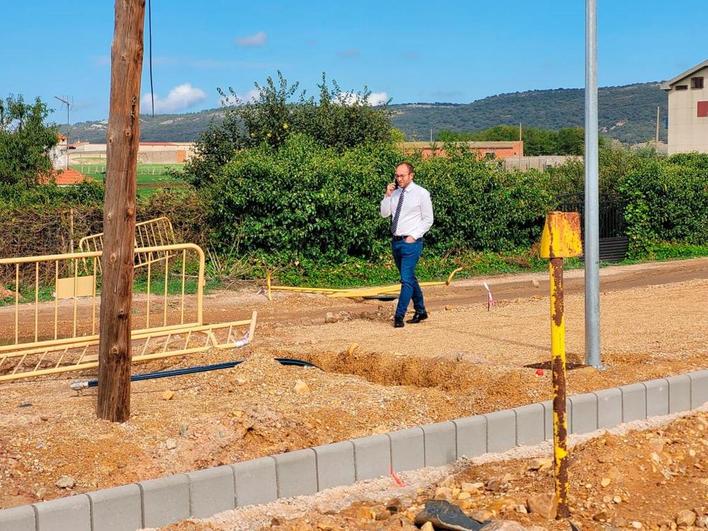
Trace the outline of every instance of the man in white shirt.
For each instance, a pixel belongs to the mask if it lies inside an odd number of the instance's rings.
[[[394,319],[394,328],[404,327],[404,318],[411,299],[413,300],[415,314],[407,323],[418,323],[428,318],[428,314],[425,308],[423,293],[415,276],[415,269],[423,248],[423,237],[433,224],[433,210],[429,192],[413,182],[414,170],[410,163],[404,162],[397,166],[395,174],[396,183],[389,184],[380,205],[380,212],[382,217],[392,216],[391,228],[393,257],[400,274],[401,288]]]

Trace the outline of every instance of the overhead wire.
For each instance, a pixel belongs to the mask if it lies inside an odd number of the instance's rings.
[[[155,113],[154,96],[153,73],[152,46],[152,28],[151,5],[151,0],[148,0],[148,29],[149,51],[149,72],[150,84],[151,106],[152,116],[154,119]]]

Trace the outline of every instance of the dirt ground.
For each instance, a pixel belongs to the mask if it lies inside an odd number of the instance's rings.
[[[551,501],[554,490],[550,445],[545,443],[536,447],[515,449],[505,454],[461,461],[452,466],[400,474],[399,484],[388,478],[338,488],[309,497],[303,497],[225,512],[208,519],[183,522],[166,527],[170,531],[275,529],[285,531],[348,530],[416,530],[414,522],[428,500],[445,500],[457,506],[467,515],[479,521],[515,521],[527,529],[568,530],[568,520],[554,520],[555,506]],[[678,418],[636,422],[614,429],[571,438],[569,474],[569,520],[578,529],[677,529],[708,528],[708,410]]]
[[[277,293],[270,302],[253,287],[207,296],[205,320],[211,322],[239,319],[258,309],[259,324],[254,344],[241,350],[213,352],[163,362],[158,367],[176,367],[247,358],[243,364],[233,369],[133,384],[130,422],[118,424],[95,420],[95,388],[79,395],[68,388],[74,376],[0,385],[0,509],[23,504],[317,445],[549,399],[551,390],[549,370],[540,375],[528,365],[549,360],[549,307],[544,275],[487,278],[498,304],[488,312],[481,278],[426,291],[431,318],[424,323],[395,330],[391,327],[392,302],[335,300],[320,296]],[[575,393],[708,367],[708,259],[671,263],[603,269],[601,306],[603,371],[583,367],[569,372],[569,392]],[[567,348],[571,360],[583,361],[582,274],[569,271],[566,302]],[[289,356],[312,361],[324,370],[285,367],[272,360],[276,356]],[[6,330],[7,309],[0,308],[0,334]],[[159,368],[154,364],[134,368],[136,373]]]

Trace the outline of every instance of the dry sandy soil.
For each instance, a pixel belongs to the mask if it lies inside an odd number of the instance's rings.
[[[390,325],[392,302],[335,300],[320,296],[279,293],[269,302],[252,287],[208,296],[206,320],[212,322],[241,318],[257,308],[260,322],[255,342],[245,349],[202,354],[135,368],[135,372],[245,358],[245,363],[231,370],[134,383],[129,423],[117,424],[95,420],[95,388],[77,396],[68,385],[76,376],[0,385],[0,508],[4,508],[196,469],[427,423],[451,419],[551,398],[550,375],[525,366],[549,360],[549,331],[547,286],[542,275],[489,278],[498,305],[488,312],[481,280],[470,280],[427,291],[431,318],[422,324],[395,330]],[[602,275],[602,346],[605,369],[580,368],[569,372],[569,391],[575,393],[708,367],[708,259],[604,269]],[[582,272],[569,272],[566,299],[567,347],[571,360],[582,361],[583,334]],[[291,356],[312,361],[324,370],[281,366],[272,360],[276,356]],[[56,485],[61,476],[69,476],[75,485],[61,488]],[[0,309],[0,334],[7,330],[2,324],[8,313]]]
[[[554,521],[555,505],[551,502],[554,489],[549,443],[534,447],[515,449],[507,453],[460,461],[454,465],[400,474],[399,482],[386,478],[333,489],[308,497],[301,497],[225,512],[208,519],[182,522],[165,528],[170,531],[236,531],[268,528],[286,531],[348,530],[416,530],[414,522],[428,500],[444,500],[456,505],[468,515],[482,522],[504,520],[518,523],[528,530],[567,530],[570,526],[566,520]],[[679,418],[675,416],[636,422],[606,431],[571,437],[569,476],[569,498],[570,520],[577,529],[671,529],[705,528],[708,524],[708,410],[699,411]]]

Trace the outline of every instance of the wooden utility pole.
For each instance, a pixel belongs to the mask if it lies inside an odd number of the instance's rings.
[[[143,51],[143,36],[145,0],[116,0],[114,37],[111,54],[111,75],[110,106],[107,139],[107,168],[105,186],[104,225],[104,247],[102,259],[103,280],[101,295],[97,417],[115,422],[125,422],[130,416],[131,343],[130,342],[135,221],[137,155],[139,142],[139,109]]]

